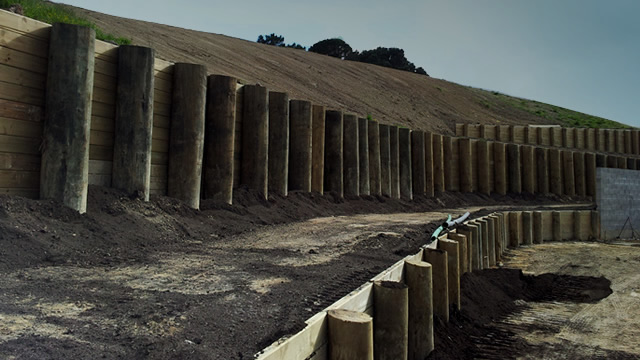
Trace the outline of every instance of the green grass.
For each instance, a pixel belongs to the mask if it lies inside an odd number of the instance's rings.
[[[115,42],[119,45],[126,45],[131,44],[131,40],[124,37],[117,37],[111,34],[107,34],[94,24],[78,16],[71,10],[60,5],[40,0],[0,0],[0,8],[7,8],[11,5],[16,4],[20,4],[23,8],[25,16],[44,22],[51,24],[58,22],[90,27],[95,30],[97,39],[105,41]]]
[[[491,96],[483,96],[484,100],[480,100],[480,104],[488,109],[491,102],[497,107],[513,107],[529,113],[549,121],[556,121],[561,122],[563,126],[570,127],[605,128],[632,128],[629,126],[618,122],[603,118],[582,113],[557,106],[552,105],[530,100],[508,96],[495,91],[490,92],[479,89],[478,90],[487,94],[491,94]]]

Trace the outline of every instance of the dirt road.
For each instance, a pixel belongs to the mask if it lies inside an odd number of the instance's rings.
[[[348,201],[310,194],[292,194],[286,199],[273,199],[266,202],[251,194],[240,192],[234,207],[205,203],[202,211],[196,212],[171,199],[160,198],[146,204],[108,189],[91,188],[88,214],[79,215],[48,202],[5,197],[0,200],[0,358],[19,359],[102,358],[137,358],[246,359],[281,336],[296,332],[307,318],[345,295],[405,255],[415,252],[430,231],[450,212],[457,214],[464,210],[443,210],[443,205],[491,203],[495,209],[516,206],[532,200],[521,198],[481,197],[471,194],[444,195],[439,198],[408,202],[372,198]],[[395,210],[403,213],[357,214],[372,211],[387,212]],[[554,199],[538,200],[538,204],[553,204]]]

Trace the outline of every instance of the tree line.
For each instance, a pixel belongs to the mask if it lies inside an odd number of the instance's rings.
[[[361,52],[353,49],[350,45],[340,38],[332,38],[320,41],[309,47],[308,51],[335,57],[344,60],[349,60],[373,64],[428,76],[425,70],[421,67],[417,67],[405,57],[404,49],[380,47],[370,50],[365,50]],[[272,33],[268,35],[260,35],[256,41],[259,43],[276,46],[307,50],[306,47],[296,43],[286,44],[283,36]]]

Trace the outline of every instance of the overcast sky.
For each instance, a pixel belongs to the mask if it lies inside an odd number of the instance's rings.
[[[275,33],[283,35],[287,43],[297,42],[307,47],[323,39],[341,37],[356,50],[368,50],[379,46],[403,48],[408,59],[417,66],[421,66],[433,77],[553,104],[640,127],[640,0],[430,0],[384,1],[376,0],[272,1],[162,0],[151,1],[129,0],[60,0],[65,3],[109,14],[232,36],[253,41],[261,34]]]

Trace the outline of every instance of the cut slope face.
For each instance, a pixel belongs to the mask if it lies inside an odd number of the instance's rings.
[[[183,29],[159,24],[111,16],[74,7],[77,14],[93,22],[108,33],[131,38],[135,45],[152,47],[156,49],[158,57],[175,62],[188,62],[206,64],[209,72],[237,77],[244,83],[259,83],[271,90],[288,92],[291,99],[309,100],[316,104],[356,114],[363,117],[369,114],[383,123],[403,126],[418,130],[427,130],[445,134],[453,134],[455,122],[466,122],[496,124],[563,124],[562,117],[558,116],[557,107],[472,88],[425,76],[363,63],[342,60],[300,50],[270,46],[221,35]],[[585,115],[568,111],[573,117]]]

